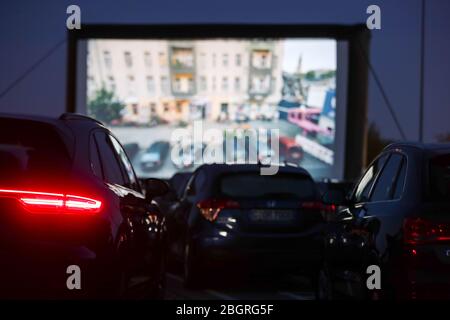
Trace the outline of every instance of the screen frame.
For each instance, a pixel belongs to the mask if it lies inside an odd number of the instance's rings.
[[[330,38],[337,41],[343,40],[348,41],[347,90],[345,144],[343,174],[343,180],[352,181],[358,177],[365,166],[367,143],[367,106],[370,32],[364,24],[345,25],[327,24],[148,24],[142,25],[130,24],[126,25],[116,24],[83,24],[80,29],[68,30],[67,54],[66,112],[76,112],[77,102],[77,56],[79,40],[86,40],[94,38],[111,39],[182,39],[239,38]]]

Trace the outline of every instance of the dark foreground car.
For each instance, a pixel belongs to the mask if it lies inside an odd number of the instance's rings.
[[[247,268],[254,272],[302,270],[309,272],[318,267],[321,241],[318,239],[323,222],[323,212],[326,208],[319,201],[319,195],[312,177],[304,170],[296,167],[280,167],[277,175],[267,176],[261,175],[259,165],[241,165],[212,164],[199,167],[192,175],[181,198],[174,206],[171,218],[167,220],[170,228],[169,235],[172,253],[184,264],[184,278],[186,286],[200,286],[203,279],[208,275],[213,275],[225,270],[230,271],[235,268],[240,272]]]
[[[139,277],[143,297],[159,297],[162,293],[164,282],[164,220],[157,208],[150,203],[151,197],[161,195],[168,189],[165,183],[155,179],[147,181],[148,192],[146,198],[122,146],[103,125],[89,118],[71,114],[66,114],[57,119],[38,117],[0,115],[0,231],[0,294],[3,298],[24,297],[116,297],[129,294],[133,291],[132,285]],[[66,285],[77,281],[68,279],[73,272],[71,265],[80,267],[81,290],[69,290]]]
[[[369,167],[356,186],[344,209],[326,237],[326,259],[319,275],[318,292],[319,298],[326,299],[338,297],[375,298],[398,298],[402,299],[425,298],[433,298],[446,299],[450,298],[450,145],[428,145],[403,143],[391,145],[385,149]],[[371,265],[378,265],[381,271],[381,290],[368,290],[366,283],[368,277],[367,268]]]

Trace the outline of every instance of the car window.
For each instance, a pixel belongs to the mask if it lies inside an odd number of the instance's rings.
[[[120,164],[115,153],[110,138],[103,132],[99,131],[95,133],[95,139],[97,143],[99,149],[101,162],[104,172],[104,178],[106,182],[121,185],[126,187],[126,182],[124,178]]]
[[[353,198],[354,202],[365,202],[369,201],[369,193],[373,185],[378,174],[383,167],[389,155],[388,154],[384,154],[377,159],[367,170],[358,184],[355,190]]]
[[[61,132],[52,126],[47,124],[29,120],[23,120],[3,118],[0,121],[0,183],[19,183],[40,181],[40,184],[51,185],[61,182],[61,177],[66,176],[70,172],[72,164],[72,159],[68,147],[64,141]]]
[[[100,157],[98,149],[97,144],[93,136],[91,136],[90,141],[90,163],[92,172],[98,177],[103,180],[104,178],[102,169],[101,164]]]
[[[400,199],[403,193],[403,191],[405,183],[406,176],[407,162],[406,158],[403,158],[400,170],[397,177],[395,184],[393,196],[393,199]]]
[[[137,179],[133,170],[132,164],[130,162],[126,154],[126,153],[118,141],[114,137],[110,136],[109,137],[116,152],[119,157],[119,161],[120,161],[124,170],[125,170],[126,178],[129,187],[135,190],[139,190],[138,183]]]
[[[389,159],[378,178],[371,196],[371,201],[384,201],[391,200],[393,195],[395,185],[395,181],[401,165],[403,158],[403,156],[399,154],[393,154]]]

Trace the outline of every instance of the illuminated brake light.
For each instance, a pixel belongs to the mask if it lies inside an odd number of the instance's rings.
[[[88,213],[95,213],[99,212],[102,206],[102,202],[94,199],[78,196],[52,193],[18,190],[4,189],[0,189],[0,197],[16,198],[27,211],[34,213],[60,213],[64,214],[81,212]]]
[[[53,200],[49,199],[29,198],[20,198],[21,201],[26,205],[31,205],[47,207],[53,207],[62,208],[64,205],[64,200]]]
[[[222,209],[236,209],[240,207],[238,202],[233,200],[223,199],[209,199],[200,201],[197,205],[203,217],[208,220],[212,222],[216,220],[219,214]]]
[[[66,196],[65,206],[68,208],[86,210],[96,210],[100,209],[102,204],[101,201],[96,200],[88,198],[70,195]]]

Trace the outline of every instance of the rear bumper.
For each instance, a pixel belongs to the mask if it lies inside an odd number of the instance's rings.
[[[94,288],[93,283],[100,283],[99,275],[97,271],[99,266],[97,253],[84,246],[47,242],[35,242],[26,242],[2,245],[0,249],[0,255],[2,262],[0,269],[0,297],[8,299],[13,298],[62,298],[87,295]],[[67,279],[75,273],[69,269],[69,265],[79,267],[81,290],[70,290],[67,285]]]
[[[33,267],[38,268],[41,266],[62,265],[73,264],[84,264],[94,262],[97,258],[97,253],[83,245],[68,244],[52,242],[38,241],[34,241],[32,242],[25,242],[10,244],[6,247],[2,245],[0,248],[0,253],[2,260],[9,261],[9,265],[14,268],[25,268],[30,267],[22,263],[30,263]]]
[[[399,277],[396,281],[396,290],[395,290],[397,298],[402,299],[440,299],[450,300],[450,268],[446,271],[437,268],[435,269],[426,269],[416,268],[413,266],[403,268],[404,274],[403,278]]]
[[[197,237],[193,242],[195,254],[203,266],[224,267],[229,268],[235,266],[238,268],[247,267],[256,267],[263,272],[267,270],[302,271],[308,271],[315,270],[318,266],[321,260],[321,250],[320,241],[316,238],[296,235],[277,236],[273,235],[257,236],[253,235],[243,236],[225,234],[211,237]],[[235,263],[230,265],[231,262]]]
[[[432,275],[428,275],[426,277],[418,278],[417,280],[409,281],[407,285],[400,290],[399,291],[398,298],[403,299],[420,299],[443,300],[450,300],[450,282],[447,275],[445,278],[441,278],[437,279],[430,276]]]

